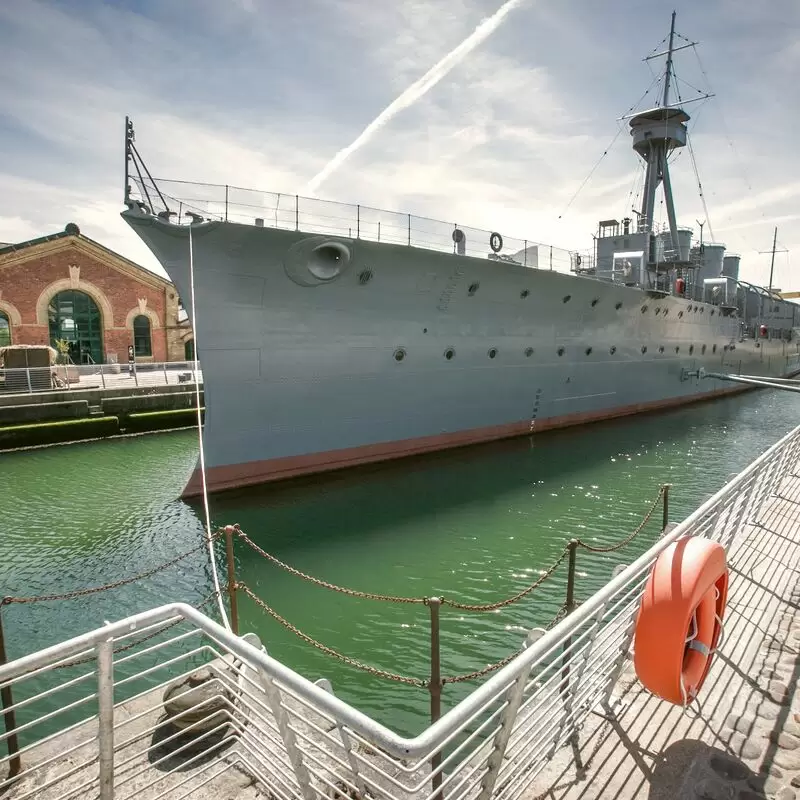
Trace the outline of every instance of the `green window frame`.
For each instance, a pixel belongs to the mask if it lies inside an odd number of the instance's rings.
[[[0,347],[8,346],[12,344],[11,325],[8,315],[4,312],[0,310]]]
[[[151,325],[150,319],[145,315],[137,315],[133,321],[133,330],[134,350],[136,356],[152,356],[152,348]]]

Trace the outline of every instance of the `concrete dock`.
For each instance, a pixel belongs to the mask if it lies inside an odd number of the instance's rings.
[[[638,682],[630,662],[615,693],[619,704],[611,717],[591,715],[574,747],[563,748],[523,800],[594,800],[598,798],[665,800],[792,800],[800,797],[800,658],[800,481],[797,464],[786,473],[777,491],[748,524],[729,552],[730,588],[724,639],[698,701],[684,711],[649,694]]]

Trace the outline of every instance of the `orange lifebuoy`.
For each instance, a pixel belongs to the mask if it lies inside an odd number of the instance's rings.
[[[727,598],[728,578],[725,550],[720,544],[700,537],[684,537],[671,544],[658,557],[646,584],[636,621],[634,637],[634,665],[638,679],[650,692],[672,703],[683,706],[691,703],[700,691],[708,673],[720,637]]]

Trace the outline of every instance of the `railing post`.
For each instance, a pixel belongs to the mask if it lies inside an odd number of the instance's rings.
[[[114,794],[114,690],[113,667],[113,638],[96,644],[96,650],[98,687],[98,733],[99,755],[99,800],[113,800]]]
[[[169,385],[169,379],[167,370],[167,366],[166,362],[163,362],[162,364],[165,380],[165,385]]]
[[[553,268],[553,249],[552,244],[549,249],[549,269],[552,270]]]
[[[299,195],[296,195],[295,198],[296,201],[295,206],[295,221],[296,231],[299,231]]]
[[[440,643],[440,615],[441,599],[436,597],[426,599],[430,614],[430,680],[429,684],[430,698],[430,708],[431,724],[435,723],[441,716],[441,691],[442,687],[441,678]],[[442,800],[441,792],[436,792],[441,788],[442,778],[441,771],[432,776],[431,787],[435,793],[434,800]],[[433,773],[441,766],[441,752],[437,751],[431,758],[431,769]]]
[[[495,737],[493,749],[487,760],[487,769],[481,784],[481,792],[476,800],[490,800],[495,786],[511,734],[524,697],[524,693],[531,669],[530,665],[520,673],[508,691],[507,696],[507,704],[502,714],[498,732]],[[534,628],[528,634],[523,649],[528,648],[546,634],[546,630],[542,628]]]
[[[524,240],[524,247],[523,251],[524,257],[524,266],[527,267],[527,240]]]
[[[409,212],[408,217],[408,246],[412,245],[411,244],[411,215]]]
[[[663,504],[662,521],[662,533],[665,531],[669,523],[669,491],[671,487],[671,484],[664,484],[662,487]]]
[[[29,393],[32,393],[32,385],[30,373],[30,367],[26,367],[26,374],[28,390]]]
[[[6,685],[0,691],[0,701],[3,711],[4,726],[7,734],[7,749],[10,757],[8,778],[11,779],[17,776],[22,770],[18,738],[16,732],[16,724],[11,685]],[[2,617],[2,605],[0,605],[0,666],[7,664]]]
[[[229,221],[228,220],[228,216],[229,194],[229,187],[226,183],[225,188],[225,222]]]
[[[102,386],[105,390],[106,386],[106,385],[103,367],[104,366],[101,362],[100,367],[100,374]]]
[[[238,607],[236,593],[236,587],[234,553],[233,536],[235,529],[233,525],[227,525],[224,529],[226,540],[226,552],[227,564],[228,586],[232,630],[235,635],[239,636],[238,611]]]
[[[360,205],[357,205],[357,234],[356,238],[360,238]]]

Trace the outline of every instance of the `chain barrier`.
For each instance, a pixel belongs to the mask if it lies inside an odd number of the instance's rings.
[[[488,604],[470,604],[462,603],[444,598],[441,599],[442,605],[446,605],[461,610],[471,612],[486,612],[495,610],[512,604],[526,596],[536,589],[550,577],[562,563],[567,555],[568,550],[565,548],[557,559],[548,570],[543,573],[535,582],[511,597],[504,600]]]
[[[143,573],[99,586],[91,587],[60,594],[32,596],[27,597],[7,596],[0,599],[0,607],[12,604],[26,604],[30,603],[72,599],[93,594],[127,585],[152,576],[178,563],[194,553],[206,548],[209,540],[214,541],[222,534],[218,531],[210,537],[204,535],[203,543],[166,562]]]
[[[259,546],[237,525],[230,526],[238,537],[257,553],[285,571],[321,587],[353,597],[397,603],[414,604],[427,604],[427,598],[416,598],[365,592],[340,586],[307,574],[285,563]],[[468,612],[486,612],[493,611],[517,602],[528,595],[548,579],[562,563],[570,551],[566,547],[555,562],[536,581],[513,596],[504,600],[486,604],[468,604],[442,597],[441,603],[456,609]],[[651,507],[638,527],[624,540],[608,547],[596,547],[577,538],[577,546],[592,552],[603,553],[613,552],[627,546],[642,532],[649,522],[664,494],[664,488],[661,487]]]
[[[368,665],[351,657],[345,655],[319,642],[303,632],[279,614],[253,592],[243,583],[239,582],[235,585],[237,590],[241,590],[249,597],[266,613],[288,630],[296,635],[304,641],[325,653],[349,665],[373,675],[409,685],[424,687],[428,686],[427,680],[402,675]]]
[[[575,540],[578,546],[588,551],[598,553],[609,553],[623,548],[629,544],[639,535],[649,522],[664,494],[664,488],[662,487],[649,510],[640,524],[633,532],[633,533],[617,544],[605,547],[601,547],[590,545],[580,539]]]
[[[233,525],[234,530],[237,536],[243,540],[248,546],[260,555],[286,571],[294,575],[321,587],[330,589],[336,592],[357,598],[409,604],[426,604],[426,598],[417,598],[387,595],[360,591],[340,586],[314,577],[291,566],[264,550],[249,538],[238,525]]]
[[[185,621],[182,617],[163,626],[143,637],[113,650],[114,656],[134,648],[152,639],[170,629]],[[54,665],[52,669],[61,669],[73,667],[87,663],[96,661],[96,654],[72,661]],[[197,610],[201,610],[217,597],[217,593],[215,590],[205,599],[198,604],[194,606]]]

